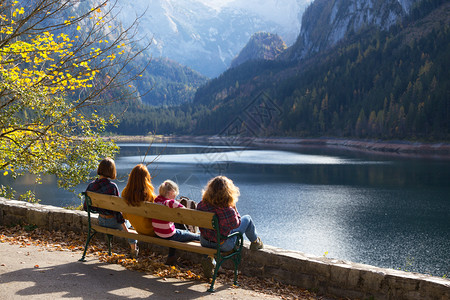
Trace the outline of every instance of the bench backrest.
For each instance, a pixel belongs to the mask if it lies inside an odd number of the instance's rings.
[[[196,226],[209,229],[214,229],[213,224],[214,213],[207,212],[189,209],[177,208],[170,208],[164,205],[144,202],[139,206],[129,206],[123,198],[115,196],[96,193],[94,192],[85,192],[90,199],[89,205],[96,207],[135,215],[183,224]]]

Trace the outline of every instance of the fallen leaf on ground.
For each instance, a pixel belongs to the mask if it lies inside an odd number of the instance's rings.
[[[102,262],[114,264],[119,264],[129,269],[147,273],[161,277],[164,282],[168,278],[176,278],[182,280],[195,280],[210,284],[210,280],[203,277],[201,264],[194,264],[188,261],[183,261],[183,265],[188,266],[185,268],[165,265],[165,256],[150,251],[146,249],[141,250],[138,260],[128,257],[128,249],[113,244],[111,256],[108,256],[107,247],[106,243],[97,238],[91,241],[87,251],[87,256],[96,256]],[[2,233],[0,242],[4,243],[15,244],[24,247],[32,245],[41,247],[47,251],[83,251],[87,236],[87,233],[82,233],[51,231],[39,228],[29,231],[25,230],[24,227],[18,225],[13,227],[0,226],[0,230]],[[249,289],[264,294],[277,296],[283,299],[299,299],[303,300],[322,299],[322,297],[303,289],[293,286],[282,284],[274,280],[243,276],[244,275],[238,274],[239,288]],[[231,270],[223,270],[221,269],[216,281],[225,284],[229,284],[234,272]],[[39,268],[39,265],[35,265],[34,268]]]

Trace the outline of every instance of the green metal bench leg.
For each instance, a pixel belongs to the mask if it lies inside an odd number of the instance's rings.
[[[214,275],[213,273],[212,281],[210,287],[207,291],[210,292],[215,292],[214,286],[218,272],[219,269],[222,262],[217,264],[214,270]]]
[[[234,284],[235,286],[239,286],[238,279],[238,267],[240,263],[240,257],[236,257],[233,259],[235,267],[234,274]]]
[[[85,247],[81,260],[80,258],[79,261],[84,261],[82,262],[86,261],[85,259],[88,246],[90,241],[96,233],[96,232],[91,233],[93,234],[88,234],[88,236]]]
[[[220,267],[225,260],[226,259],[223,259],[219,262],[216,261],[216,266],[214,270],[213,279],[212,277],[212,282],[209,289],[208,288],[208,292],[215,292],[214,285],[216,280],[217,274],[218,276],[218,271]]]

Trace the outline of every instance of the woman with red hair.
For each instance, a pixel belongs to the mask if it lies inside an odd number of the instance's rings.
[[[122,192],[122,196],[129,206],[139,206],[143,202],[153,202],[156,197],[154,193],[154,188],[151,181],[151,177],[145,165],[139,164],[133,168],[129,176],[127,184]],[[131,224],[136,231],[140,234],[155,236],[152,224],[152,219],[130,214],[124,214],[124,216]]]

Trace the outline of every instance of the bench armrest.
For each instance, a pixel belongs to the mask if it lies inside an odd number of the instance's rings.
[[[222,237],[220,238],[227,239],[234,236],[241,236],[241,237],[243,236],[242,233],[238,232],[233,232],[235,233],[232,233],[225,237],[224,236],[220,236]]]
[[[243,234],[239,232],[235,232],[233,233],[228,235],[226,238],[230,238],[235,236],[237,237],[236,239],[235,246],[235,250],[240,251],[241,251],[242,248],[244,243],[243,242]]]

